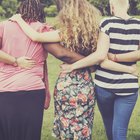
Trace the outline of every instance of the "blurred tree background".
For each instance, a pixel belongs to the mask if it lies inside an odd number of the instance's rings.
[[[16,12],[16,10],[21,0],[0,0],[0,17],[3,18],[7,18],[9,17]],[[44,5],[45,8],[44,8],[46,15],[47,16],[48,16],[52,17],[57,15],[58,11],[62,8],[63,2],[64,1],[66,0],[41,0],[41,1]],[[110,12],[109,7],[109,0],[88,0],[91,4],[95,5],[102,13],[105,17],[105,15],[109,15]],[[132,15],[140,15],[140,0],[129,0],[130,2],[130,6],[129,13]]]

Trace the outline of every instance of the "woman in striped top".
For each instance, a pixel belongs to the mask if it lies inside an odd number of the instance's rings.
[[[130,74],[119,72],[115,72],[105,69],[104,70],[104,65],[109,62],[104,61],[99,67],[96,72],[95,79],[95,84],[96,84],[95,88],[97,96],[97,102],[103,119],[107,134],[108,140],[126,140],[126,137],[129,121],[138,96],[138,78]],[[98,43],[96,52],[81,60],[71,65],[62,65],[63,72],[69,72],[73,70],[85,67],[96,64],[103,61],[106,58],[108,52],[114,54],[118,55],[114,57],[116,61],[119,57],[119,54],[121,54],[120,57],[124,57],[124,54],[130,52],[129,56],[135,55],[133,51],[138,50],[140,35],[140,20],[129,16],[127,13],[129,6],[128,0],[110,0],[111,13],[115,16],[103,19],[100,25],[100,29],[101,31],[99,35]],[[130,62],[121,62],[121,64],[129,65],[130,66],[136,63],[136,58],[138,55]]]

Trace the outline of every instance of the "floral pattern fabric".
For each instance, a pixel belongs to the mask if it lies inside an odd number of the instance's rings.
[[[55,115],[54,126],[53,131],[53,135],[63,140],[68,140],[72,139],[77,140],[91,140],[92,135],[93,119],[94,115],[95,97],[94,86],[90,72],[86,69],[82,69],[84,70],[79,70],[66,74],[60,74],[55,86],[54,95]]]

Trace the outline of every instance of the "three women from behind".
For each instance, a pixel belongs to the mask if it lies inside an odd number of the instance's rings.
[[[94,85],[92,80],[91,73],[87,67],[82,69],[78,70],[65,74],[61,72],[56,83],[54,91],[55,113],[55,118],[54,122],[53,135],[58,138],[62,140],[92,140],[92,133],[93,121],[94,113],[95,99]],[[80,54],[85,56],[89,55],[96,50],[97,43],[99,32],[100,13],[95,7],[85,0],[67,0],[59,14],[58,19],[59,19],[60,35],[62,39],[62,43],[64,47],[68,48],[70,51],[74,51]],[[49,33],[38,33],[33,30],[19,17],[15,19],[20,26],[27,35],[31,38],[36,41],[44,42],[48,42],[49,38],[50,38]],[[131,72],[131,67],[122,65],[108,60],[103,64],[106,68],[120,71]],[[54,36],[51,41],[56,39]],[[96,61],[94,58],[94,56],[92,61]],[[103,43],[104,46],[108,43]],[[100,48],[100,53],[103,50]]]

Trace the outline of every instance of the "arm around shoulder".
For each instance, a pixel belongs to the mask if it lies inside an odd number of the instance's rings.
[[[72,52],[65,48],[59,43],[44,43],[43,45],[46,51],[53,55],[54,56],[58,59],[67,63],[73,63],[83,58],[84,56],[81,55],[74,52]]]

